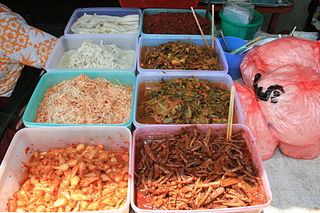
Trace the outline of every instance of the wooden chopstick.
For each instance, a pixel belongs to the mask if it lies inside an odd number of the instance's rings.
[[[215,27],[214,22],[214,4],[212,4],[212,24],[211,28],[212,42],[212,49],[214,49],[214,39],[215,41],[214,34],[214,25]]]
[[[195,13],[193,7],[191,7],[192,12],[196,22],[203,38],[207,47],[210,48],[210,47],[205,37],[201,27],[199,23]]]
[[[234,84],[231,88],[230,102],[229,107],[228,122],[227,127],[227,131],[226,138],[227,140],[231,140],[232,136],[232,127],[233,119],[234,103],[234,96],[235,88]]]
[[[256,39],[254,39],[247,43],[236,49],[229,53],[231,54],[235,53],[237,51],[242,48],[247,46],[248,45],[249,45],[254,42],[260,39],[262,37],[261,36],[257,37]]]

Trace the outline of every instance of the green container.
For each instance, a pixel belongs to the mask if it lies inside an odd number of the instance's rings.
[[[221,28],[224,34],[224,36],[232,36],[244,39],[244,40],[248,40],[252,39],[254,35],[262,24],[263,22],[263,17],[261,13],[255,10],[254,11],[254,15],[252,20],[250,24],[244,24],[236,23],[231,20],[226,18],[223,14],[223,10],[220,10],[219,15],[221,19]]]

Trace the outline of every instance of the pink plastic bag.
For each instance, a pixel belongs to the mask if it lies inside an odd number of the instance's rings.
[[[267,123],[265,120],[264,116],[261,111],[258,102],[255,97],[254,91],[253,89],[241,84],[235,83],[236,89],[239,95],[240,101],[244,114],[244,124],[251,129],[256,142],[257,149],[262,159],[265,160],[269,159],[273,154],[278,144],[278,143],[271,133]]]
[[[256,73],[259,73],[263,75],[271,73],[280,68],[287,65],[291,65],[295,64],[303,66],[309,69],[311,69],[315,72],[320,73],[320,42],[315,42],[308,40],[298,38],[294,37],[287,37],[285,38],[277,39],[261,46],[256,47],[249,51],[244,57],[240,67],[243,79],[246,85],[251,86],[253,85],[253,80]]]
[[[262,75],[256,75],[256,81],[254,86],[256,95],[259,99],[258,103],[272,134],[280,141],[279,147],[282,152],[287,155],[294,158],[311,159],[316,158],[320,152],[320,74],[305,66],[296,64],[284,66],[275,70],[271,73]]]

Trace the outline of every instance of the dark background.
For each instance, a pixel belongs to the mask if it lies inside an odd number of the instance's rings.
[[[19,14],[26,20],[28,24],[38,28],[58,37],[62,36],[64,34],[64,30],[74,10],[78,8],[93,7],[121,7],[119,0],[55,0],[56,1],[50,0],[41,1],[31,0],[32,1],[24,0],[5,0],[0,3],[7,5],[12,11],[13,11]],[[304,29],[306,31],[317,31],[311,24],[312,16],[316,9],[319,4],[320,0],[311,0],[309,5],[308,12],[309,12]],[[220,18],[216,16],[217,20]]]
[[[28,24],[38,28],[58,37],[62,36],[64,32],[64,29],[74,10],[78,8],[93,7],[121,7],[118,0],[79,0],[49,0],[39,1],[31,0],[33,1],[24,0],[5,0],[0,2],[8,7],[14,12],[19,14],[26,20]]]

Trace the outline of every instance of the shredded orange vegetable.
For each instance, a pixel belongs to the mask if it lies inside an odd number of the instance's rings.
[[[48,89],[41,103],[36,116],[35,122],[44,123],[67,124],[119,124],[127,122],[130,119],[133,87],[127,87],[116,84],[100,78],[94,79],[82,74],[73,79],[64,81]]]

